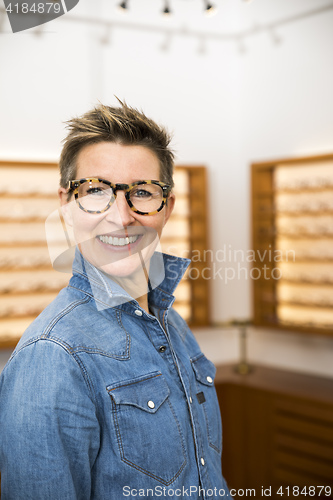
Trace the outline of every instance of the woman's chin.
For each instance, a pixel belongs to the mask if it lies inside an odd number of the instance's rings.
[[[141,271],[143,271],[143,267],[140,259],[138,255],[131,255],[117,262],[107,264],[100,266],[95,266],[100,269],[106,274],[112,277],[119,279],[124,278],[122,279],[130,278],[137,274]]]

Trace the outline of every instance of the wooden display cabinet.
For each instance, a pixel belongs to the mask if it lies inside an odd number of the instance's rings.
[[[59,206],[57,195],[59,176],[57,163],[50,163],[0,161],[1,186],[0,215],[0,348],[14,347],[25,329],[34,319],[56,296],[60,289],[67,285],[71,273],[55,271],[52,267],[45,234],[45,221],[51,213],[56,213]],[[175,192],[177,201],[160,243],[164,252],[183,257],[191,257],[194,251],[203,252],[207,247],[207,193],[206,168],[199,166],[180,166],[175,168]],[[196,279],[190,279],[188,272],[176,291],[175,307],[192,326],[206,326],[209,321],[209,305],[208,282],[200,276]]]
[[[256,258],[252,268],[254,326],[276,328],[329,335],[333,333],[333,155],[324,155],[311,157],[256,163],[252,165],[252,234],[253,248]]]

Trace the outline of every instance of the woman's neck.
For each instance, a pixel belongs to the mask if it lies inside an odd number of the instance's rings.
[[[121,277],[117,277],[111,276],[112,279],[117,283],[134,299],[138,302],[140,307],[146,311],[149,315],[148,296],[148,270],[140,268],[137,271],[129,276]]]

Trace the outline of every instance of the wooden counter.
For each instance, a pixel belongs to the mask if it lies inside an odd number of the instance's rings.
[[[272,488],[271,498],[282,498],[289,496],[297,496],[292,493],[292,486],[307,487],[306,494],[299,494],[299,498],[333,498],[333,494],[326,497],[323,490],[319,497],[319,486],[330,486],[333,492],[333,379],[308,375],[261,366],[253,366],[253,371],[246,375],[235,373],[234,366],[226,365],[217,368],[216,386],[221,409],[223,424],[223,472],[230,488],[256,489],[256,498],[262,498],[261,488]],[[314,486],[316,494],[310,496],[308,486]],[[283,496],[275,494],[282,485]],[[234,498],[250,496],[245,493]]]

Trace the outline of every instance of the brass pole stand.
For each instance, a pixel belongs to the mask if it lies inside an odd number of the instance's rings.
[[[240,348],[239,357],[239,362],[235,365],[234,369],[238,374],[242,375],[246,375],[254,370],[248,362],[247,359],[247,327],[252,324],[252,320],[240,320],[236,319],[221,323],[216,323],[214,326],[225,328],[237,328],[239,332],[239,350]]]
[[[239,329],[240,339],[240,358],[239,362],[235,367],[235,371],[241,375],[245,375],[252,371],[253,368],[248,364],[247,357],[247,327],[242,325]]]

